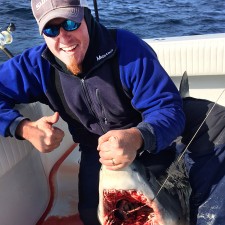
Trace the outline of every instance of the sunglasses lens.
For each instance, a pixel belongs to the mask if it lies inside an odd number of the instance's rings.
[[[46,36],[51,37],[55,37],[59,35],[60,31],[60,27],[62,26],[65,31],[73,31],[79,28],[81,24],[70,20],[65,20],[62,24],[56,25],[48,26],[45,28],[44,28],[43,32]]]
[[[43,31],[44,34],[49,37],[57,37],[55,36],[59,35],[59,31],[60,27],[56,26],[49,26],[51,27],[46,27]]]
[[[64,30],[69,31],[73,31],[79,28],[80,24],[81,23],[77,23],[75,22],[70,20],[66,20],[62,25],[64,29]]]

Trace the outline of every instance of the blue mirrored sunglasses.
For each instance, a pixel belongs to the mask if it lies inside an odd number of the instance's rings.
[[[77,23],[73,21],[69,20],[67,20],[63,21],[61,24],[55,25],[47,25],[43,30],[43,32],[46,36],[51,37],[55,37],[59,35],[60,31],[60,27],[61,27],[66,31],[72,31],[76,30],[80,27],[81,23]]]

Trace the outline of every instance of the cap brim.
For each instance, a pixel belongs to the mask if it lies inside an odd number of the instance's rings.
[[[84,16],[84,8],[82,7],[75,7],[71,8],[59,8],[52,11],[48,13],[44,16],[42,18],[40,22],[39,23],[39,31],[41,35],[43,32],[43,30],[46,24],[53,19],[58,18],[63,18],[71,20],[75,22],[80,23],[82,20]]]

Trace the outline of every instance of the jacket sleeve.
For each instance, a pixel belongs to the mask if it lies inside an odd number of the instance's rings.
[[[135,109],[141,112],[143,120],[137,127],[141,132],[144,140],[144,149],[154,153],[166,148],[175,139],[181,134],[184,128],[185,118],[182,108],[182,100],[176,87],[168,75],[160,64],[155,53],[145,42],[129,32],[119,31],[118,36],[119,55],[120,73],[122,84],[126,92],[130,94],[132,104]]]
[[[49,66],[41,56],[44,46],[40,46],[35,48],[27,50],[22,54],[15,57],[7,61],[0,66],[0,135],[5,136],[12,136],[10,129],[14,128],[13,122],[25,118],[14,108],[16,104],[36,102],[39,97],[44,99],[45,85],[45,80],[49,70]],[[13,126],[10,128],[11,124]]]

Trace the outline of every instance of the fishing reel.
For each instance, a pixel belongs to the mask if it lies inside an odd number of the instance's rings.
[[[13,40],[12,32],[15,31],[15,25],[12,23],[10,23],[8,27],[0,32],[0,45],[2,46],[6,44],[11,44]]]
[[[4,46],[7,44],[11,44],[13,40],[12,32],[15,31],[16,28],[14,24],[12,23],[10,23],[5,29],[1,30],[0,35],[0,48],[9,58],[13,57],[12,53]]]

